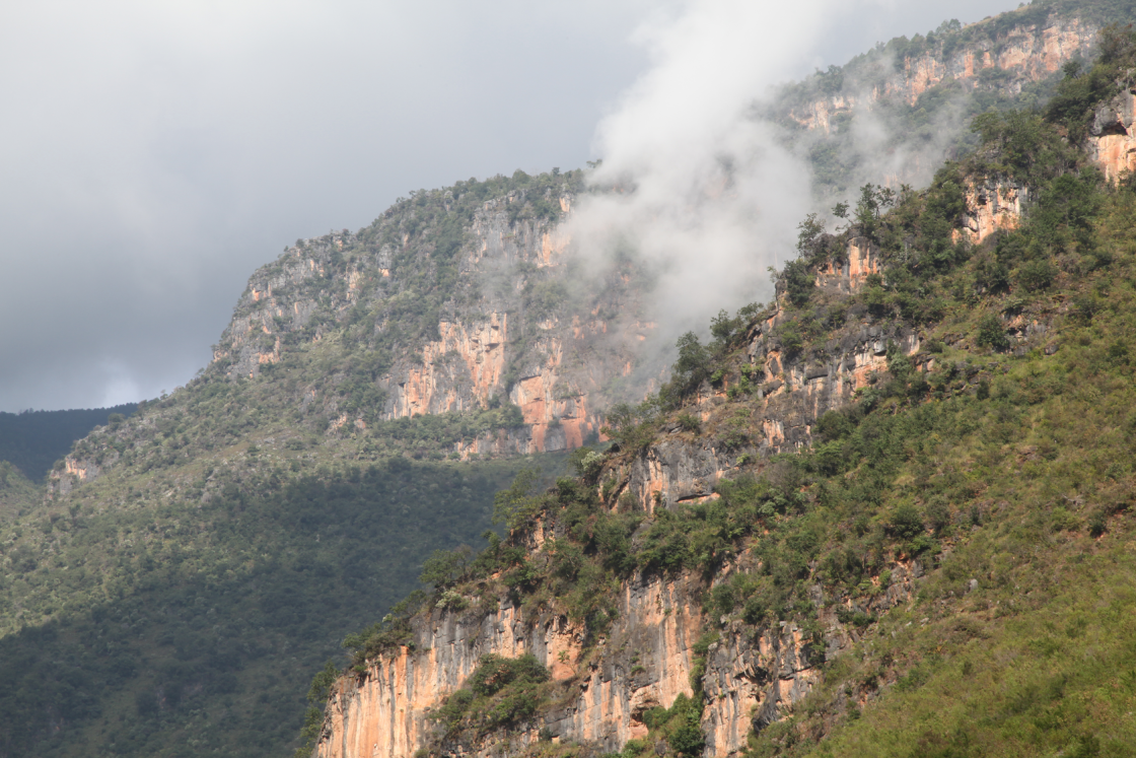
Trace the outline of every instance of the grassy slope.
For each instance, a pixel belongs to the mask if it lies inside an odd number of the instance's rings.
[[[819,745],[799,744],[790,754],[856,755],[869,748],[874,755],[962,755],[1129,754],[1136,742],[1136,667],[1131,663],[1136,637],[1131,621],[1136,610],[1136,524],[1128,510],[1136,484],[1132,463],[1136,437],[1136,400],[1129,357],[1136,318],[1136,259],[1131,241],[1136,221],[1136,196],[1125,190],[1110,196],[1094,227],[1101,245],[1115,256],[1111,264],[1084,276],[1070,275],[1061,288],[1043,296],[1057,323],[1057,354],[1004,358],[989,397],[976,407],[969,433],[942,434],[898,469],[880,504],[886,509],[910,500],[928,502],[919,485],[952,468],[976,497],[954,505],[960,515],[977,508],[973,523],[954,524],[943,537],[943,551],[916,604],[881,621],[865,643],[827,672],[825,688],[805,707],[796,732],[777,729],[756,752],[778,755],[787,735],[823,734],[832,715],[858,699],[872,704],[838,720],[841,726]],[[1104,307],[1090,317],[1068,304],[1105,291]],[[997,312],[1010,294],[980,302],[980,308]],[[864,682],[892,683],[880,696]]]

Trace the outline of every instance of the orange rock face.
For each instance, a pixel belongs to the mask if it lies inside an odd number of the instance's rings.
[[[830,261],[817,272],[817,287],[823,289],[832,289],[847,294],[855,293],[861,289],[869,275],[880,272],[881,266],[878,256],[865,238],[853,238],[842,261]]]
[[[361,679],[341,678],[331,696],[324,729],[315,754],[321,758],[408,758],[424,744],[431,726],[426,713],[459,688],[476,666],[480,656],[491,653],[511,658],[530,652],[554,673],[556,680],[572,684],[578,694],[563,707],[552,729],[562,738],[615,746],[646,733],[641,713],[657,705],[669,706],[680,693],[692,695],[689,678],[693,662],[692,648],[698,637],[701,622],[687,582],[650,581],[625,585],[619,601],[619,619],[608,635],[608,649],[634,647],[644,674],[630,684],[622,675],[626,672],[602,661],[578,670],[583,634],[559,615],[536,624],[527,623],[519,610],[504,603],[489,616],[438,613],[416,633],[416,653],[404,648],[373,663]],[[520,736],[521,745],[536,738],[533,734]],[[496,746],[486,745],[486,755]]]
[[[583,632],[555,613],[526,618],[521,611],[504,601],[492,612],[437,612],[416,621],[414,647],[403,647],[376,660],[362,673],[345,676],[333,687],[314,758],[409,758],[426,745],[434,729],[428,713],[464,684],[482,656],[490,653],[512,658],[527,653],[541,661],[563,689],[556,707],[528,726],[510,733],[508,743],[492,735],[465,754],[482,758],[514,755],[536,741],[538,729],[547,729],[555,740],[585,741],[607,751],[618,751],[628,740],[648,735],[642,716],[650,708],[671,706],[680,693],[690,697],[695,644],[705,624],[697,599],[702,580],[692,575],[673,579],[634,579],[623,584],[619,595],[617,619],[593,652],[583,659]],[[811,648],[802,630],[790,623],[773,624],[757,632],[740,622],[729,622],[705,655],[702,683],[706,701],[701,727],[707,739],[705,755],[724,758],[743,750],[752,728],[786,717],[820,679],[820,664],[856,641],[859,632],[838,622],[837,608],[848,608],[848,600],[818,598],[826,653]],[[916,564],[902,563],[891,566],[892,584],[868,603],[867,610],[882,611],[908,600],[922,571]]]
[[[1101,106],[1094,115],[1094,119],[1090,129],[1089,149],[1095,161],[1110,182],[1115,184],[1123,177],[1136,169],[1136,135],[1133,130],[1136,125],[1136,92],[1130,90],[1117,96],[1109,103]]]
[[[490,313],[485,321],[468,327],[460,323],[440,322],[439,329],[442,339],[428,344],[422,349],[423,363],[420,367],[411,369],[406,381],[397,385],[393,400],[393,407],[388,417],[393,418],[466,409],[485,405],[500,382],[505,366],[505,353],[504,344],[507,338],[507,314]],[[438,393],[439,380],[444,377],[452,379],[458,374],[469,382],[468,393]]]
[[[988,183],[980,186],[972,185],[967,188],[966,195],[967,208],[966,227],[954,234],[955,240],[964,235],[973,245],[980,243],[996,231],[1014,229],[1019,225],[1023,214],[1023,206],[1028,197],[1028,188],[1002,183]]]
[[[1010,89],[1016,93],[1024,82],[1035,82],[1059,70],[1063,64],[1094,43],[1097,29],[1075,18],[1039,28],[1035,26],[1020,26],[997,40],[984,39],[972,46],[964,47],[943,58],[937,49],[904,59],[898,71],[889,66],[881,68],[882,81],[874,85],[860,99],[841,93],[812,102],[791,112],[788,117],[807,128],[830,131],[834,115],[862,108],[871,109],[876,102],[886,98],[899,98],[912,106],[927,89],[948,81],[958,81],[967,86],[976,86],[984,69],[994,68],[1011,73]]]

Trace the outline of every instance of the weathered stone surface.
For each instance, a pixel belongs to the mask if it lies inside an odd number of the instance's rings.
[[[517,735],[518,747],[531,742],[540,726],[547,726],[553,735],[593,743],[607,750],[617,750],[625,741],[648,733],[640,718],[644,711],[659,704],[669,706],[679,693],[692,694],[689,678],[693,648],[701,626],[694,579],[668,581],[655,579],[626,583],[619,597],[618,618],[608,635],[602,655],[578,672],[583,639],[581,632],[561,616],[526,618],[517,609],[504,602],[490,615],[438,613],[416,629],[414,653],[409,647],[373,663],[363,677],[340,679],[331,697],[325,728],[315,754],[321,758],[352,758],[356,756],[411,756],[430,734],[427,711],[464,682],[484,654],[493,653],[509,657],[530,653],[551,669],[559,666],[573,672],[564,682],[570,696],[565,705],[550,712],[531,734]],[[474,748],[474,754],[488,756],[501,746],[494,744]],[[631,675],[634,666],[642,666],[643,672]]]
[[[917,56],[904,58],[900,67],[887,66],[881,70],[881,79],[861,93],[850,94],[845,90],[795,109],[789,116],[806,128],[829,131],[839,115],[872,108],[885,99],[898,98],[912,105],[927,90],[941,83],[953,81],[965,88],[974,88],[982,85],[981,72],[985,69],[1000,69],[1012,74],[1001,87],[1007,95],[1020,94],[1024,84],[1038,81],[1058,71],[1065,62],[1090,47],[1095,41],[1099,28],[1073,17],[1050,22],[1042,26],[1015,27],[1011,33],[997,39],[978,39],[975,43],[959,46],[944,58],[933,48]]]
[[[634,319],[638,294],[633,284],[614,276],[589,297],[578,298],[534,324],[524,318],[523,289],[528,277],[575,286],[565,255],[571,240],[548,222],[509,219],[509,197],[487,201],[467,226],[460,264],[460,291],[472,294],[450,304],[438,321],[438,338],[423,344],[413,356],[408,349],[373,384],[387,397],[378,415],[382,420],[479,409],[505,399],[521,407],[525,427],[491,434],[456,446],[458,455],[524,453],[573,449],[598,432],[602,420],[596,411],[614,401],[604,393],[613,379],[630,374],[654,325]],[[266,364],[278,363],[295,339],[340,339],[336,326],[359,306],[378,313],[386,300],[407,296],[391,261],[397,250],[387,244],[375,255],[353,259],[346,273],[329,274],[334,255],[352,245],[354,236],[344,231],[289,249],[281,259],[254,274],[214,354],[214,362],[223,361],[229,377],[256,378]],[[318,407],[332,419],[332,432],[362,420],[340,415],[335,397],[314,390],[300,401],[304,412]],[[373,326],[377,333],[396,325],[380,321]],[[561,208],[570,209],[571,197],[561,198]]]
[[[1090,127],[1090,137],[1088,147],[1091,156],[1102,170],[1109,181],[1116,182],[1123,176],[1136,169],[1136,137],[1133,133],[1133,124],[1136,119],[1136,90],[1129,89],[1097,109]]]

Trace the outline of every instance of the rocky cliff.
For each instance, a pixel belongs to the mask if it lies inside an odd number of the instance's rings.
[[[707,614],[706,594],[735,575],[761,570],[761,559],[743,553],[712,577],[687,572],[677,576],[637,573],[625,579],[614,593],[613,622],[597,641],[552,598],[535,605],[514,597],[493,597],[492,581],[470,590],[467,604],[481,598],[474,610],[439,608],[413,618],[413,638],[336,682],[315,753],[320,758],[401,757],[439,750],[480,756],[520,754],[540,738],[590,745],[601,751],[619,751],[626,742],[649,736],[645,713],[672,705],[680,694],[692,696],[696,687],[705,703],[700,724],[707,756],[735,755],[745,747],[748,734],[788,715],[819,679],[819,666],[837,655],[859,636],[841,613],[883,612],[911,597],[922,570],[918,562],[898,562],[890,567],[890,583],[868,599],[827,595],[819,584],[810,591],[821,624],[807,630],[788,620],[760,627],[726,620],[709,643],[705,633],[719,622]],[[719,482],[739,476],[745,464],[809,445],[819,416],[844,407],[887,371],[889,351],[912,355],[921,347],[918,334],[901,326],[846,325],[840,337],[823,346],[789,353],[780,342],[779,329],[792,319],[783,299],[751,328],[741,352],[743,369],[700,393],[693,406],[701,416],[702,433],[694,435],[675,424],[641,450],[614,456],[597,476],[597,492],[613,511],[653,516],[685,504],[716,499]],[[550,670],[555,686],[554,705],[524,727],[466,742],[448,743],[440,734],[435,715],[489,654],[512,658],[529,653]],[[880,271],[878,252],[868,239],[854,237],[844,252],[816,270],[817,294],[844,297],[862,291],[869,275]],[[569,529],[553,512],[523,534],[533,562],[554,562]],[[739,427],[737,406],[727,401],[739,381],[758,386]]]
[[[1101,24],[1074,16],[1056,14],[1037,19],[1037,13],[1028,10],[1004,15],[959,29],[945,29],[938,35],[892,44],[850,67],[838,92],[824,95],[795,106],[789,112],[790,119],[805,127],[829,132],[844,118],[858,110],[870,110],[885,101],[895,100],[914,106],[928,90],[954,83],[961,90],[995,90],[1012,95],[1021,94],[1025,85],[1038,82],[1060,71],[1066,62],[1085,53],[1095,42]]]
[[[326,340],[342,340],[350,331],[350,350],[369,349],[370,365],[356,360],[351,367],[366,385],[366,401],[347,404],[334,386],[310,386],[299,398],[308,412],[319,408],[335,428],[362,428],[377,421],[482,409],[504,401],[520,407],[524,433],[494,433],[456,444],[458,454],[521,453],[573,449],[599,430],[598,409],[610,402],[612,381],[629,373],[650,326],[634,318],[638,293],[635,277],[624,270],[603,280],[582,270],[565,256],[570,242],[557,225],[570,211],[575,182],[551,181],[537,200],[552,208],[538,219],[517,209],[530,207],[536,190],[517,190],[478,203],[462,217],[453,191],[421,194],[358,235],[345,232],[300,242],[275,263],[254,274],[214,355],[214,363],[232,377],[255,379],[286,356]],[[419,206],[435,206],[428,222],[419,220]],[[419,302],[427,291],[435,296],[430,308]],[[442,261],[440,245],[449,246]]]
[[[978,114],[1045,105],[1065,73],[1066,64],[1077,64],[1095,51],[1101,29],[1126,17],[1132,10],[1101,2],[1072,3],[1064,0],[1039,0],[1019,9],[969,25],[949,21],[925,36],[901,37],[880,44],[841,67],[831,66],[800,82],[784,87],[763,110],[767,118],[783,126],[783,142],[814,167],[814,192],[827,203],[844,199],[865,183],[883,183],[897,190],[904,184],[919,186],[928,183],[943,161],[964,155],[976,142],[966,131],[971,119]]]
[[[1089,151],[1109,181],[1115,183],[1131,174],[1136,165],[1136,137],[1133,133],[1133,127],[1136,122],[1136,91],[1129,86],[1125,91],[1098,107],[1094,113],[1089,129]]]

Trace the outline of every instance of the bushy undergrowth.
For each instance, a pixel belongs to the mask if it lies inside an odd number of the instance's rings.
[[[518,725],[529,720],[541,710],[550,694],[545,684],[549,679],[549,671],[529,653],[514,659],[493,655],[483,656],[463,687],[447,697],[443,703],[429,715],[441,727],[442,739],[452,739],[460,734],[477,739],[492,731]]]

